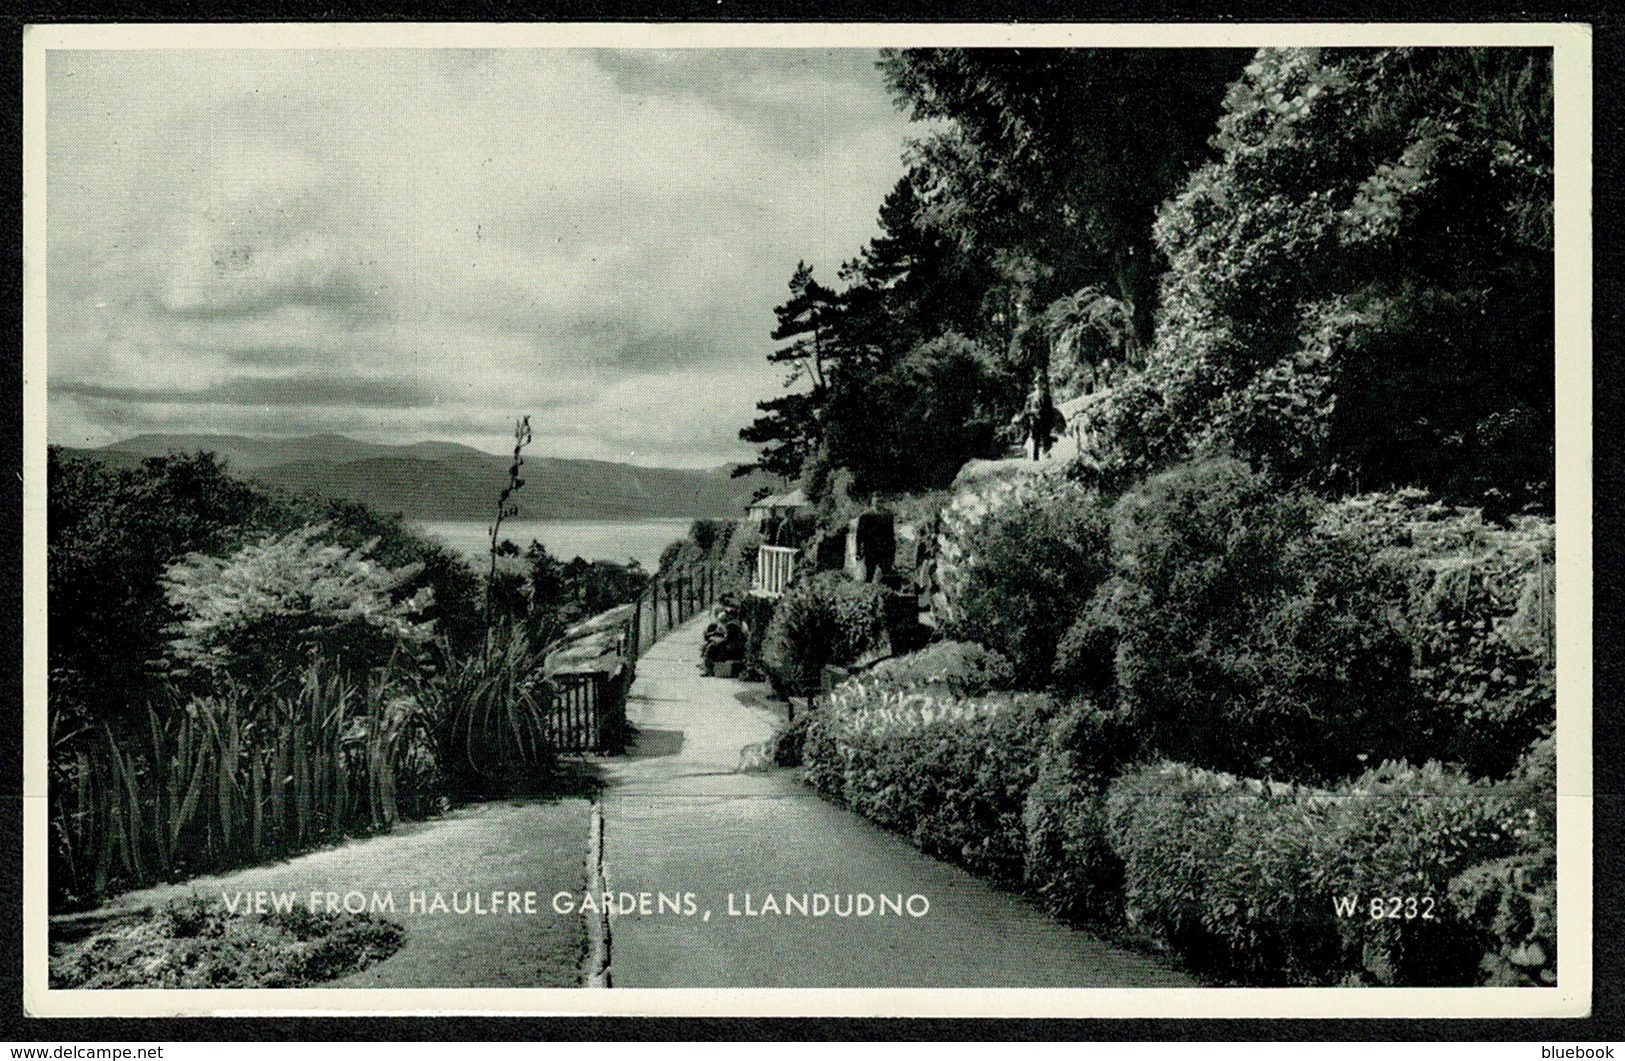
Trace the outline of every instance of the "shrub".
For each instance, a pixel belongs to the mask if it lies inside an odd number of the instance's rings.
[[[403,946],[406,933],[402,925],[367,914],[318,914],[301,907],[266,915],[233,914],[220,903],[211,904],[196,897],[171,902],[159,915],[102,931],[55,954],[50,961],[50,984],[60,989],[300,987],[334,980],[386,959]]]
[[[152,458],[133,468],[117,468],[50,447],[47,464],[47,598],[52,695],[61,703],[84,706],[98,720],[126,717],[135,725],[144,718],[146,700],[156,693],[162,675],[147,663],[162,656],[174,614],[166,601],[160,579],[166,566],[193,552],[221,554],[235,548],[255,532],[286,530],[303,522],[281,498],[232,477],[212,453]]]
[[[773,761],[775,765],[783,767],[801,766],[804,761],[804,750],[811,717],[811,712],[803,712],[796,719],[777,730],[772,741]]]
[[[1011,687],[1014,680],[1014,670],[1009,660],[999,653],[973,642],[943,641],[909,654],[881,661],[866,672],[865,679],[879,686],[896,690],[937,689],[959,696],[972,696]]]
[[[1047,698],[1033,695],[970,699],[893,691],[858,678],[842,684],[810,717],[803,752],[810,784],[876,823],[907,836],[922,851],[960,863],[972,871],[1007,883],[1021,880],[1025,846],[1022,806],[1035,774],[1052,708]]]
[[[1029,688],[1047,685],[1058,641],[1110,569],[1107,514],[1095,494],[1064,481],[1054,480],[993,510],[970,531],[964,543],[965,557],[958,563],[958,593],[949,635],[982,643],[1006,655],[1015,666],[1017,687]]]
[[[1124,866],[1107,839],[1105,799],[1107,784],[1133,754],[1134,742],[1117,718],[1084,702],[1063,712],[1050,725],[1035,778],[1023,807],[1026,885],[1054,912],[1068,921],[1113,921],[1120,915]]]
[[[733,521],[706,519],[696,519],[690,526],[687,537],[707,558],[715,558],[725,549],[736,525]]]
[[[1369,918],[1364,908],[1357,917],[1339,919],[1344,965],[1354,983],[1468,985],[1476,983],[1483,949],[1479,926],[1462,920],[1449,902],[1451,882],[1461,871],[1517,853],[1519,829],[1530,808],[1528,791],[1474,781],[1457,771],[1431,763],[1421,767],[1388,764],[1337,790],[1340,806],[1334,843],[1321,853],[1318,880],[1324,893],[1360,896],[1364,903],[1379,895],[1430,898],[1433,919]]]
[[[1122,630],[1116,618],[1121,606],[1117,598],[1124,588],[1120,580],[1109,580],[1101,586],[1066,630],[1057,646],[1052,678],[1056,688],[1065,694],[1108,702],[1116,700],[1116,653]]]
[[[1316,501],[1281,490],[1237,460],[1219,460],[1183,466],[1154,477],[1122,499],[1113,515],[1117,581],[1103,598],[1111,616],[1104,629],[1118,631],[1116,681],[1121,705],[1153,749],[1174,759],[1249,774],[1318,781],[1349,775],[1365,759],[1395,758],[1418,751],[1409,679],[1410,653],[1397,619],[1405,588],[1400,574],[1360,541],[1313,534]]]
[[[398,515],[380,513],[360,503],[335,497],[318,502],[306,501],[313,509],[306,522],[319,524],[326,528],[322,538],[350,549],[364,551],[368,560],[394,572],[403,569],[413,572],[395,590],[396,599],[411,597],[426,587],[430,592],[419,620],[432,624],[436,633],[451,640],[459,650],[471,648],[485,635],[484,581],[461,554],[412,528]]]
[[[1412,678],[1427,712],[1419,722],[1432,752],[1481,776],[1505,776],[1531,741],[1550,732],[1555,720],[1555,610],[1554,527],[1550,520],[1518,516],[1506,527],[1486,523],[1478,511],[1446,507],[1417,490],[1350,498],[1329,506],[1321,521],[1325,533],[1364,541],[1405,572],[1408,593],[1404,603],[1404,627],[1416,657]]]
[[[1433,762],[1421,768],[1389,763],[1331,791],[1260,782],[1164,762],[1130,770],[1111,785],[1106,803],[1110,843],[1124,862],[1124,900],[1128,918],[1197,968],[1236,982],[1263,984],[1469,985],[1483,981],[1493,917],[1479,922],[1474,902],[1499,905],[1506,890],[1480,884],[1520,849],[1522,834],[1539,801],[1532,786],[1480,782]],[[1398,916],[1372,917],[1373,901],[1400,897]],[[1539,931],[1532,916],[1508,931]],[[1492,869],[1462,875],[1488,863]]]
[[[1124,904],[1128,920],[1174,951],[1193,968],[1237,983],[1323,983],[1337,946],[1328,895],[1310,887],[1315,839],[1330,809],[1287,786],[1278,787],[1162,762],[1127,772],[1111,785],[1107,799],[1108,836],[1124,865]]]
[[[1556,790],[1554,742],[1549,738],[1535,742],[1523,758],[1508,786],[1520,792],[1525,820],[1515,832],[1521,845],[1518,854],[1481,863],[1463,872],[1450,884],[1450,902],[1460,920],[1478,928],[1483,955],[1480,964],[1481,981],[1494,986],[1549,985],[1556,982],[1557,939],[1556,926]]]
[[[259,680],[291,669],[315,650],[344,667],[363,671],[386,661],[396,649],[421,645],[431,637],[431,627],[417,619],[432,597],[427,587],[404,599],[396,599],[396,589],[419,572],[414,567],[391,571],[369,560],[365,548],[352,550],[320,541],[324,527],[309,527],[249,544],[223,560],[195,553],[169,567],[163,578],[166,596],[182,617],[170,650],[182,671],[227,672]]]
[[[746,523],[739,526],[730,536],[722,551],[717,574],[718,593],[730,593],[743,596],[750,592],[755,572],[758,552],[764,541],[760,532],[753,524]]]
[[[420,695],[434,722],[438,758],[453,794],[461,798],[539,790],[551,774],[553,762],[551,700],[543,674],[543,655],[533,647],[523,628],[489,632],[479,650],[458,656],[443,645],[440,667],[422,683]]]
[[[850,665],[868,654],[884,651],[886,636],[885,589],[873,584],[854,582],[838,572],[824,572],[796,581],[777,603],[762,646],[763,660],[775,680],[787,689],[800,693],[818,687],[825,665]]]

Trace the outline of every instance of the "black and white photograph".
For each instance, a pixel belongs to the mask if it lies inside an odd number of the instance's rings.
[[[25,38],[25,826],[25,1004],[32,1015],[409,1012],[879,1016],[1581,1016],[1591,1007],[1590,42],[1583,26],[151,25],[31,26]]]

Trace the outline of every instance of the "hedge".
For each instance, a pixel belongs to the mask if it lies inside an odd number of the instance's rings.
[[[1247,984],[1446,986],[1539,980],[1545,967],[1555,968],[1555,936],[1543,898],[1552,841],[1538,823],[1551,817],[1552,790],[1523,777],[1494,785],[1439,765],[1386,764],[1330,791],[1271,784],[1164,762],[1133,768],[1111,784],[1106,801],[1107,837],[1124,864],[1124,904],[1128,919],[1198,970]],[[1538,744],[1530,761],[1551,753]]]
[[[1054,709],[1045,696],[1003,694],[979,699],[899,691],[854,678],[839,686],[809,717],[803,752],[807,780],[819,791],[881,825],[905,835],[924,852],[959,863],[974,872],[1008,884],[1021,881],[1025,862],[1024,801],[1033,783]]]
[[[1121,916],[1124,863],[1108,842],[1106,823],[1106,792],[1108,784],[1137,750],[1137,743],[1117,716],[1084,703],[1062,710],[1051,723],[1035,779],[1024,802],[1023,817],[1026,840],[1025,885],[1047,908],[1069,922],[1113,922]]]
[[[872,680],[851,679],[806,716],[802,753],[807,780],[825,795],[911,840],[918,848],[1006,885],[1021,886],[1069,921],[1099,924],[1122,920],[1197,972],[1225,982],[1261,985],[1452,985],[1550,983],[1555,969],[1555,810],[1551,741],[1536,742],[1512,778],[1492,784],[1439,764],[1386,764],[1329,790],[1249,779],[1165,761],[1132,765],[1139,743],[1121,715],[1084,704],[1061,708],[1045,696],[1008,694],[973,697],[896,689]]]

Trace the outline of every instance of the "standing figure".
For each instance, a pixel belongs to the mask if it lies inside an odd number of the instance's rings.
[[[1030,445],[1032,460],[1037,461],[1049,453],[1057,436],[1065,427],[1065,418],[1055,406],[1046,372],[1040,371],[1020,418],[1024,445]]]

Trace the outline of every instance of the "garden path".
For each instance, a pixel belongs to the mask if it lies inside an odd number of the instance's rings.
[[[607,973],[612,987],[937,987],[942,988],[1191,986],[1191,982],[1155,961],[1066,928],[1019,897],[999,890],[956,867],[921,854],[905,841],[816,796],[791,770],[755,768],[780,719],[756,703],[749,683],[702,676],[698,671],[703,618],[674,631],[641,659],[627,710],[640,735],[627,756],[604,764],[602,883],[613,893],[652,893],[649,912],[610,913]],[[930,907],[925,916],[755,916],[771,893],[782,909],[785,894],[839,894],[843,910],[849,894],[924,896]],[[658,894],[694,893],[693,915],[660,911]]]

